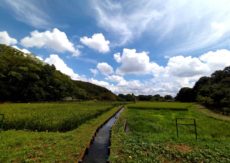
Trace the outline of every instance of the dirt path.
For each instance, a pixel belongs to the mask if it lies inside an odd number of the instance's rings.
[[[197,107],[197,111],[198,111],[210,117],[211,117],[222,120],[226,121],[230,121],[230,116],[228,116],[216,113],[208,109],[203,106],[197,104],[196,107]]]

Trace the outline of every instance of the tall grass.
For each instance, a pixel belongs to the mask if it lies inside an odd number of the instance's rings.
[[[38,131],[67,131],[76,128],[83,123],[91,119],[96,117],[109,110],[113,107],[113,103],[99,102],[82,102],[78,103],[41,103],[7,104],[0,104],[0,113],[5,114],[4,126],[4,130],[11,129],[17,129],[15,130],[24,129]]]

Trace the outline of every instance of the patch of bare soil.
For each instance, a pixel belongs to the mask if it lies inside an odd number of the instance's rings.
[[[168,144],[166,148],[169,150],[179,151],[180,153],[184,153],[184,154],[192,152],[192,148],[189,146],[185,144],[169,144],[169,146]]]

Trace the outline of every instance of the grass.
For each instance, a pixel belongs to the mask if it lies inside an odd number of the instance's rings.
[[[123,113],[117,124],[114,127],[112,133],[112,143],[110,160],[115,163],[132,162],[141,162],[146,163],[151,162],[226,162],[230,162],[230,122],[208,116],[199,111],[197,105],[189,103],[165,103],[137,102],[139,103],[127,105],[127,109]],[[188,126],[179,128],[179,138],[176,137],[175,117],[182,118],[195,118],[197,123],[198,139],[196,142],[193,128]],[[129,131],[124,133],[124,122],[127,121]],[[188,111],[180,111],[187,107]],[[167,108],[176,108],[171,110]],[[178,111],[174,110],[178,108]]]
[[[198,108],[201,108],[197,110],[210,117],[212,117],[218,119],[225,120],[226,121],[230,121],[230,116],[224,115],[220,113],[217,112],[217,113],[200,105],[197,105]]]
[[[82,151],[90,140],[93,134],[97,127],[101,124],[110,116],[116,112],[118,108],[113,108],[96,117],[86,121],[75,129],[67,132],[39,132],[20,130],[12,130],[2,131],[0,134],[0,162],[69,162],[67,163],[76,162],[78,160]],[[96,106],[99,107],[100,103],[97,103]],[[102,109],[105,105],[101,104]],[[87,108],[86,114],[89,113]],[[89,104],[92,108],[93,108],[93,105]],[[59,104],[53,104],[57,106]],[[91,108],[90,111],[94,111]],[[65,106],[64,104],[60,106]],[[73,103],[69,105],[74,105]],[[86,105],[85,103],[81,105]],[[65,114],[64,112],[61,113]]]
[[[68,131],[78,127],[80,125],[89,120],[98,116],[112,108],[114,106],[110,103],[102,102],[97,102],[89,101],[91,102],[69,103],[35,103],[13,104],[4,104],[0,105],[0,113],[5,114],[4,125],[4,130],[11,129],[15,129],[19,130],[24,129],[36,131]]]

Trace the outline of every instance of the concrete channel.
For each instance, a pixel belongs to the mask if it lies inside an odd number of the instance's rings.
[[[124,109],[125,108],[121,107],[118,112],[117,112],[101,126],[98,128],[89,146],[85,151],[84,156],[83,154],[82,160],[79,161],[79,163],[106,163],[110,162],[108,160],[110,152],[110,145],[111,129],[114,124],[121,113]]]

